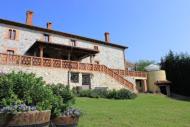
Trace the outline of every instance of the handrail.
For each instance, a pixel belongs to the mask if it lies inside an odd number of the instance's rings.
[[[0,54],[0,64],[7,64],[16,65],[33,66],[50,67],[68,69],[80,70],[89,71],[95,71],[102,72],[108,75],[116,80],[121,84],[126,87],[127,87],[132,90],[134,90],[134,87],[132,83],[127,80],[121,75],[115,72],[111,69],[104,65],[95,64],[85,63],[81,63],[76,61],[72,61],[57,59],[48,58],[31,56],[17,55],[12,55],[1,53]]]
[[[147,73],[146,72],[138,71],[133,71],[123,70],[115,69],[111,69],[118,74],[122,75],[123,76],[137,77],[142,77],[147,78]]]

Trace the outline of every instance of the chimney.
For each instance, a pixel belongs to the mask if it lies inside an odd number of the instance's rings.
[[[52,29],[52,23],[51,22],[47,22],[47,29]]]
[[[110,33],[109,32],[105,32],[105,41],[106,43],[110,43]]]
[[[33,13],[32,11],[27,11],[26,14],[26,24],[28,25],[32,25],[32,21]]]

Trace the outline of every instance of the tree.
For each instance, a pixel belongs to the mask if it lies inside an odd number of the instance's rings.
[[[139,71],[145,71],[145,67],[151,64],[152,64],[156,63],[154,61],[146,60],[139,60],[139,61],[135,63],[136,67],[136,70]]]
[[[170,85],[171,91],[171,92],[187,96],[190,96],[190,84],[189,86],[190,80],[190,75],[189,77],[190,69],[190,55],[189,55],[186,53],[175,54],[171,51],[169,51],[169,53],[163,58],[161,58],[161,69],[165,70],[166,71],[166,75],[167,79],[171,81],[172,83],[171,87]]]

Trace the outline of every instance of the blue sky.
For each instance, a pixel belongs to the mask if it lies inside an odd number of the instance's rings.
[[[190,0],[1,0],[0,17],[1,18],[17,21],[25,23],[25,12],[28,10],[33,10],[35,14],[34,15],[34,24],[38,26],[45,27],[46,22],[49,21],[53,22],[53,28],[62,31],[72,33],[97,39],[104,40],[104,32],[108,31],[111,35],[111,41],[115,43],[128,46],[129,48],[126,52],[127,59],[134,62],[140,59],[145,59],[159,61],[161,57],[165,55],[170,49],[176,52],[190,52]]]

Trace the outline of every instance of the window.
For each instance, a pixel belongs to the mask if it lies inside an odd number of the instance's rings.
[[[48,34],[44,34],[44,40],[45,42],[49,42],[50,40],[50,36]]]
[[[98,46],[94,46],[94,49],[97,50],[98,50]]]
[[[7,54],[10,55],[14,55],[14,50],[7,50]]]
[[[75,83],[79,83],[79,73],[75,72],[71,72],[71,82]]]
[[[16,30],[10,29],[9,30],[9,39],[14,40],[16,40]]]
[[[82,85],[91,85],[91,78],[90,74],[82,74]]]
[[[76,40],[71,39],[71,46],[76,46]]]
[[[99,64],[99,61],[95,61],[94,60],[95,64]]]

